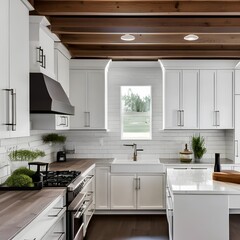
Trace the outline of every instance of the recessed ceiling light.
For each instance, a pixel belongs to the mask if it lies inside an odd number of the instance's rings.
[[[186,35],[184,38],[184,40],[191,41],[195,41],[199,39],[199,37],[197,35],[193,34],[188,34],[190,35]]]
[[[135,37],[133,35],[129,34],[125,34],[121,36],[121,40],[126,41],[131,41],[135,40]]]

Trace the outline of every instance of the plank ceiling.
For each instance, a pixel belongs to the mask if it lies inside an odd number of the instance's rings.
[[[240,0],[230,0],[226,1],[220,0],[180,0],[176,1],[170,0],[151,0],[147,1],[141,0],[69,0],[29,0],[35,8],[34,14],[43,15],[47,16],[51,23],[51,30],[58,35],[61,40],[69,50],[74,58],[103,58],[137,60],[142,60],[188,58],[204,58],[233,59],[240,58]],[[121,41],[120,37],[127,32],[135,36],[135,40],[130,42]],[[186,41],[183,39],[186,34],[198,34],[199,40],[192,42]]]

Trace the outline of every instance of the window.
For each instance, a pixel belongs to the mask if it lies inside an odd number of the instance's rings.
[[[151,86],[122,86],[121,89],[121,135],[122,139],[134,139],[138,140],[145,139],[151,139],[152,126],[151,115]]]

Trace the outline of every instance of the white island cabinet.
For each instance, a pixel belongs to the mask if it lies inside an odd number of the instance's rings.
[[[204,239],[208,240],[229,240],[229,214],[233,211],[240,210],[240,186],[236,184],[221,182],[212,180],[212,175],[213,171],[210,169],[167,169],[167,204],[166,209],[169,226],[169,235],[171,240],[200,240]]]

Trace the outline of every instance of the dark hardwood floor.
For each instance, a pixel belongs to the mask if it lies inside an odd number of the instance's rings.
[[[229,227],[230,236],[230,240],[239,240],[240,238],[240,214],[231,214],[229,219],[230,223],[230,229]]]
[[[168,227],[167,220],[165,215],[94,215],[89,225],[87,234],[84,240],[168,240]]]

